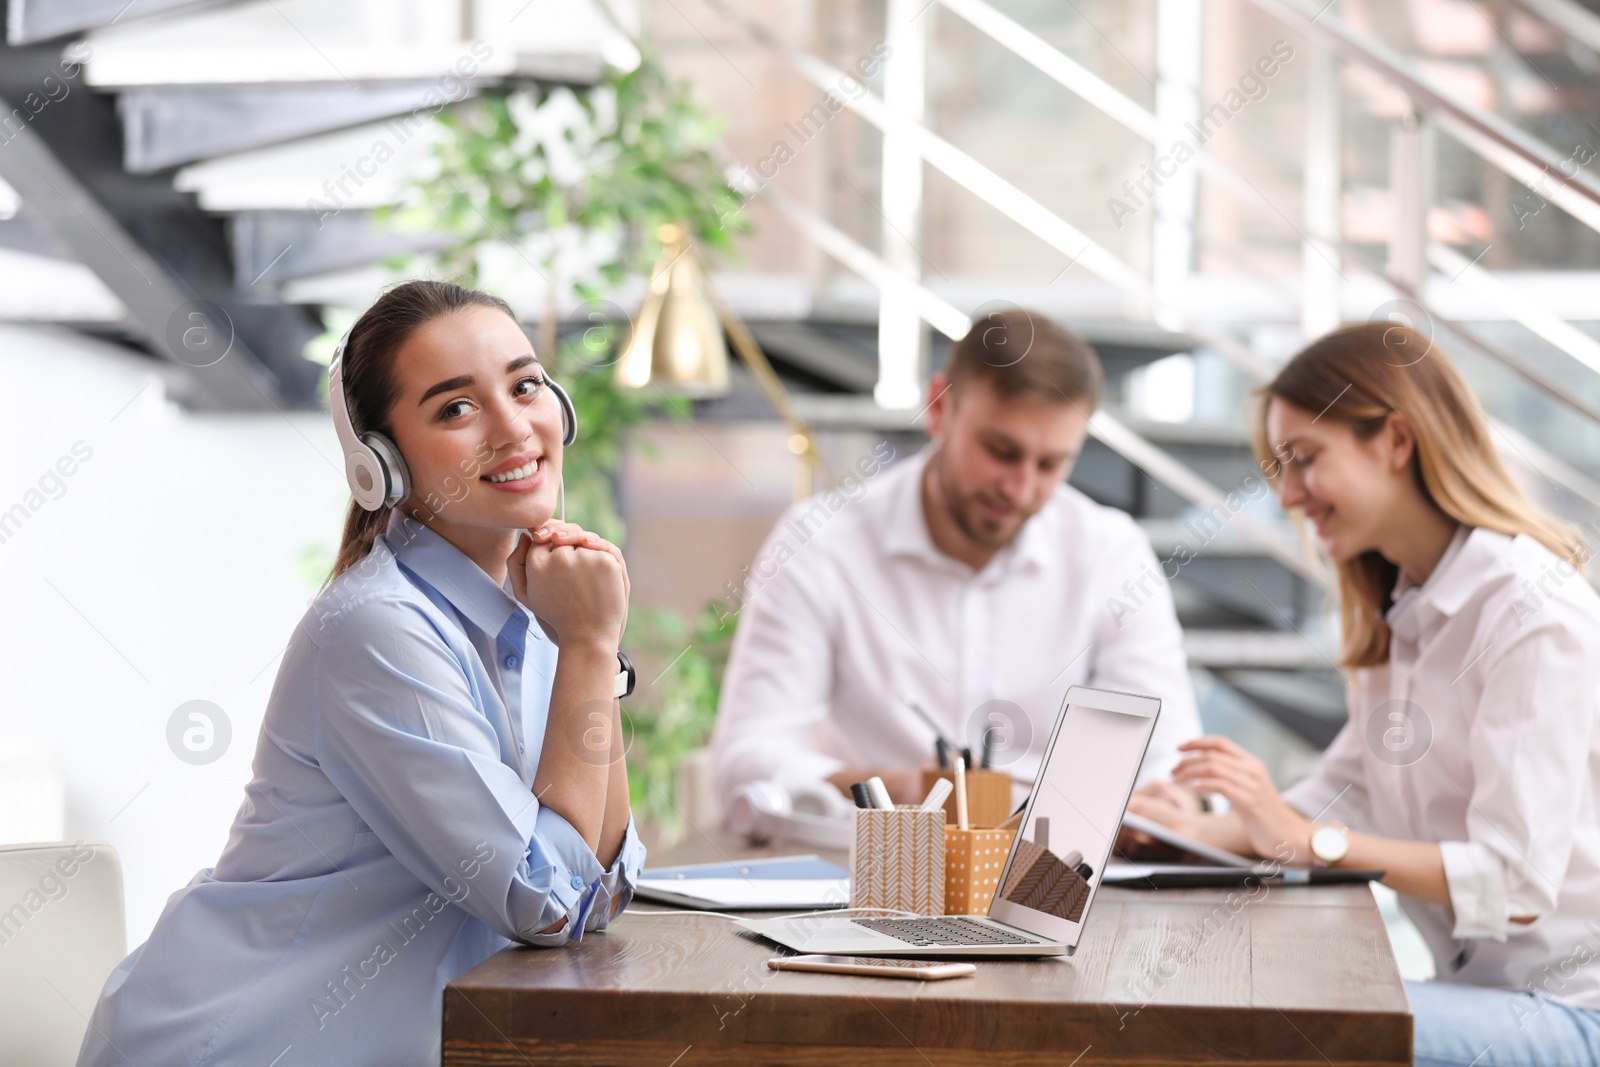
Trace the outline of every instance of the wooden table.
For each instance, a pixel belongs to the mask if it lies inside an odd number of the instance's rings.
[[[1076,955],[1029,961],[977,961],[976,977],[930,982],[769,971],[764,961],[785,951],[716,917],[681,915],[637,903],[602,933],[563,949],[507,949],[454,981],[444,991],[443,1065],[614,1065],[664,1067],[774,1064],[825,1067],[982,1064],[986,1067],[1232,1064],[1409,1064],[1413,1023],[1382,920],[1369,889],[1359,886],[1142,891],[1107,887],[1098,892]],[[703,837],[650,859],[653,867],[773,853]]]

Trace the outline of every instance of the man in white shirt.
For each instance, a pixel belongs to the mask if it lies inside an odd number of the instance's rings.
[[[1080,684],[1158,696],[1163,705],[1139,780],[1144,787],[1182,796],[1166,781],[1181,742],[1201,732],[1171,595],[1147,538],[1127,514],[1097,504],[1066,484],[1104,387],[1100,362],[1086,342],[1037,315],[1014,311],[981,318],[953,348],[945,372],[932,376],[926,422],[931,443],[920,452],[877,473],[885,447],[857,468],[871,481],[845,480],[854,500],[834,491],[794,505],[774,528],[752,568],[723,686],[713,745],[715,772],[723,796],[756,779],[791,784],[827,779],[847,793],[849,783],[880,774],[897,803],[920,801],[920,769],[934,764],[936,734],[909,705],[919,706],[948,737],[978,754],[990,729],[991,765],[1027,782],[1036,773],[1065,691]]]

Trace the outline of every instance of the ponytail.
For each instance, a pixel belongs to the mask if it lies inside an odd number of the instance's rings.
[[[394,440],[388,416],[399,393],[393,369],[396,352],[415,330],[439,316],[475,307],[494,308],[517,320],[509,305],[495,296],[441,281],[417,280],[402,283],[384,293],[352,326],[346,338],[342,361],[342,374],[351,421],[357,436],[376,430]],[[370,513],[353,500],[349,506],[338,553],[327,583],[370,554],[377,536],[385,530],[393,507],[386,506]]]
[[[338,555],[326,583],[330,583],[342,573],[365,558],[373,547],[376,537],[386,529],[393,507],[386,505],[375,511],[368,511],[353,500],[349,505]]]

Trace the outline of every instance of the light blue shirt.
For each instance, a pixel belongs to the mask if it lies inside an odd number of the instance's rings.
[[[265,715],[246,795],[221,858],[170,898],[150,937],[114,970],[92,1015],[79,1067],[123,1067],[436,1065],[440,1062],[442,991],[447,982],[513,943],[559,945],[601,928],[629,902],[645,853],[630,819],[621,853],[607,871],[567,819],[539,803],[531,789],[541,751],[557,652],[529,612],[460,550],[397,510],[367,557],[338,577],[312,604],[288,644]],[[566,919],[558,932],[538,932]]]

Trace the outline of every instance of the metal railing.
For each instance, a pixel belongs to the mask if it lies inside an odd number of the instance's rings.
[[[1232,336],[1206,324],[1189,322],[1179,309],[1163,301],[1144,276],[1056,214],[923,125],[900,116],[873,93],[861,91],[840,102],[889,136],[894,136],[932,166],[1149,310],[1163,325],[1184,330],[1259,382],[1271,375],[1272,367]],[[1416,105],[1470,148],[1521,181],[1556,181],[1541,194],[1591,225],[1600,226],[1600,185],[1581,172],[1566,175],[1557,152],[1502,120],[1457,101],[1431,86],[1404,60],[1298,0],[1252,0],[1262,7],[1340,54],[1373,67],[1405,90]],[[1301,233],[1312,253],[1374,274],[1485,353],[1585,419],[1600,424],[1599,411],[1504,349],[1463,333],[1426,303],[1423,292],[1428,264],[1468,283],[1517,321],[1594,372],[1600,372],[1600,344],[1535,303],[1510,292],[1496,276],[1441,245],[1429,245],[1417,234],[1383,272],[1372,269],[1324,227],[1309,225]],[[1155,115],[982,0],[938,0],[945,7],[1149,143],[1159,143],[1162,123]],[[920,318],[953,337],[947,311],[942,325],[929,310],[937,299],[902,265],[882,260],[831,227],[811,226],[808,233],[828,254],[884,291],[903,291]],[[807,80],[827,91],[840,84],[844,72],[781,39],[723,0],[712,2],[751,37],[785,57]],[[1201,172],[1257,212],[1293,226],[1286,215],[1250,181],[1202,149],[1197,160]],[[1540,448],[1541,467],[1559,487],[1600,509],[1600,495],[1593,482]],[[1418,226],[1426,211],[1426,190],[1419,186],[1409,212]],[[1207,493],[1190,482],[1187,491],[1171,485],[1193,502],[1208,507]],[[1532,446],[1522,435],[1495,423],[1502,439]],[[1269,534],[1263,547],[1276,557],[1281,540]],[[1426,142],[1410,128],[1409,142],[1420,147]],[[1144,452],[1154,466],[1165,465]],[[795,219],[794,204],[784,213]]]

